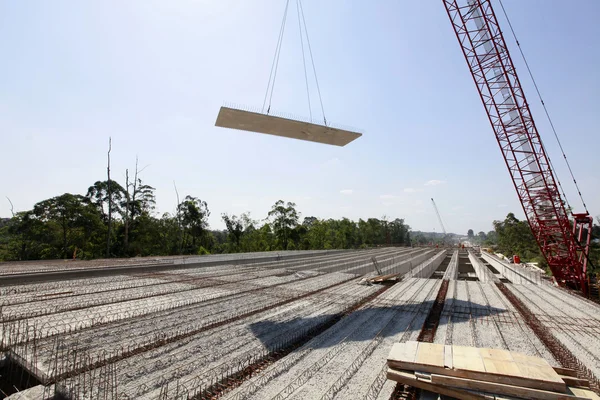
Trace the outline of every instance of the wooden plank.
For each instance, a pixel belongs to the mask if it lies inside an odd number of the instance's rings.
[[[434,385],[425,381],[419,380],[415,378],[415,376],[411,372],[388,369],[387,378],[394,381],[425,390],[462,400],[483,400],[486,398],[482,395],[472,393],[462,390],[454,389],[442,386]]]
[[[518,366],[521,376],[527,378],[542,381],[559,383],[564,382],[551,366],[546,366],[521,363],[517,362],[516,365]]]
[[[480,348],[479,350],[482,357],[485,358],[492,358],[498,360],[510,361],[514,361],[511,352],[507,350],[501,349],[484,348]]]
[[[418,350],[419,342],[413,341],[403,343],[395,343],[392,348],[388,357],[388,361],[392,360],[397,362],[408,363],[414,363]]]
[[[540,361],[536,358],[511,352],[511,356],[524,362],[515,364],[518,368],[518,372],[508,361],[488,362],[487,369],[479,349],[471,347],[459,346],[452,346],[452,357],[453,369],[445,368],[448,363],[444,359],[441,364],[438,359],[428,360],[427,364],[417,362],[416,358],[410,362],[414,349],[414,343],[411,350],[400,350],[408,344],[397,344],[396,353],[406,352],[410,355],[400,355],[394,356],[391,352],[388,361],[388,366],[395,369],[413,371],[417,371],[490,382],[529,387],[537,389],[567,393],[567,385],[545,360]],[[498,352],[498,357],[507,358],[506,353]],[[483,354],[494,355],[488,351]],[[444,347],[444,356],[446,351]],[[421,342],[418,347],[422,346]]]
[[[567,386],[562,380],[559,382],[550,382],[531,379],[518,376],[504,375],[478,371],[473,371],[457,369],[448,369],[437,366],[388,360],[388,366],[394,369],[425,372],[429,373],[483,381],[513,385],[524,386],[544,390],[549,390],[563,393],[567,393]],[[454,361],[457,361],[455,356]]]
[[[434,366],[444,368],[444,345],[440,344],[428,343],[424,343],[420,342],[418,347],[417,356],[415,362],[421,364]]]
[[[454,388],[459,388],[499,394],[539,400],[582,400],[586,397],[580,397],[563,393],[558,393],[550,391],[542,390],[519,386],[490,382],[433,374],[431,376],[431,383],[435,385],[441,385]]]
[[[453,369],[453,347],[450,345],[445,345],[444,348],[444,367],[451,369]]]
[[[473,371],[485,372],[485,366],[478,348],[463,346],[453,346],[453,361],[454,369]]]
[[[535,357],[520,353],[512,352],[511,353],[514,361],[520,363],[528,364],[532,365],[545,366],[551,367],[549,363],[544,359],[540,357]]]
[[[568,376],[559,375],[560,377],[568,386],[577,387],[589,388],[590,386],[589,381],[586,379],[582,379],[574,377]]]
[[[484,365],[486,370],[486,372],[496,374],[503,375],[520,376],[520,370],[517,363],[512,361],[502,360],[497,360],[489,358],[483,358]]]
[[[511,352],[507,350],[499,349],[483,348],[479,349],[485,368],[486,372],[504,375],[513,375],[520,376],[520,371],[513,359]]]
[[[577,377],[577,371],[573,369],[560,367],[553,367],[554,370],[560,375],[566,376]]]
[[[600,396],[599,396],[594,392],[593,391],[588,389],[580,388],[569,387],[568,389],[571,394],[577,396],[587,398],[593,400],[600,400]]]

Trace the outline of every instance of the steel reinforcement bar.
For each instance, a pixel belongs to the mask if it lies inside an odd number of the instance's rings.
[[[524,320],[555,358],[563,367],[575,370],[578,378],[585,379],[589,381],[591,389],[598,394],[600,394],[600,382],[590,370],[565,346],[550,332],[530,309],[501,282],[495,282],[496,285],[503,294],[519,312]]]
[[[435,300],[424,323],[417,340],[420,342],[433,343],[436,332],[439,325],[440,317],[444,308],[449,283],[449,279],[444,279],[441,285]],[[391,400],[410,399],[414,399],[418,398],[419,390],[413,387],[399,383],[398,382],[390,398]],[[452,257],[454,259],[457,253]]]
[[[274,303],[262,308],[257,309],[215,322],[187,332],[164,339],[159,339],[152,343],[124,352],[112,357],[108,357],[100,359],[93,363],[79,370],[73,370],[58,376],[48,382],[51,383],[76,376],[86,370],[98,368],[108,364],[114,363],[128,357],[142,353],[157,347],[183,339],[214,328],[228,324],[253,315],[305,298],[324,291],[341,285],[355,279],[355,277],[350,278],[325,287],[296,296],[291,297],[282,301]]]
[[[343,312],[326,322],[298,335],[283,347],[269,353],[254,362],[246,367],[228,376],[225,376],[220,380],[208,387],[203,389],[191,398],[195,400],[201,400],[214,399],[220,397],[227,392],[239,386],[245,381],[275,362],[281,359],[296,349],[305,344],[313,338],[325,331],[337,323],[345,316],[353,312],[374,299],[389,289],[392,285],[385,285],[379,290],[355,303]]]

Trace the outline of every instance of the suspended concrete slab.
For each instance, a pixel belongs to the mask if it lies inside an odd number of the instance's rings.
[[[283,137],[339,146],[344,146],[354,140],[362,136],[361,133],[336,128],[287,118],[223,106],[221,107],[216,121],[215,126],[267,134]]]

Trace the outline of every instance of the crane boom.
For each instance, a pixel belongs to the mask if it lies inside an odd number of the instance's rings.
[[[558,189],[554,174],[530,110],[490,0],[442,0],[490,121],[524,211],[534,236],[555,277],[559,283],[578,287],[585,292],[586,282],[587,254],[590,242],[581,245],[582,235],[586,228],[590,233],[593,220],[587,213],[575,214],[575,223],[571,223]]]
[[[445,236],[447,233],[443,223],[442,219],[435,202],[433,198],[431,198],[432,203],[435,211],[437,215],[438,220],[441,226],[442,230]]]

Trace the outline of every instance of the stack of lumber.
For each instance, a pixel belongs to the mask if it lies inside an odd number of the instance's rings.
[[[379,283],[390,280],[397,280],[400,274],[399,273],[395,273],[393,274],[379,275],[369,279],[370,282],[375,283]]]
[[[588,381],[577,378],[574,370],[562,368],[553,368],[544,359],[523,354],[500,349],[478,348],[417,342],[395,343],[388,357],[388,379],[424,390],[459,399],[535,399],[546,400],[585,399],[600,400],[596,394],[590,390]]]

